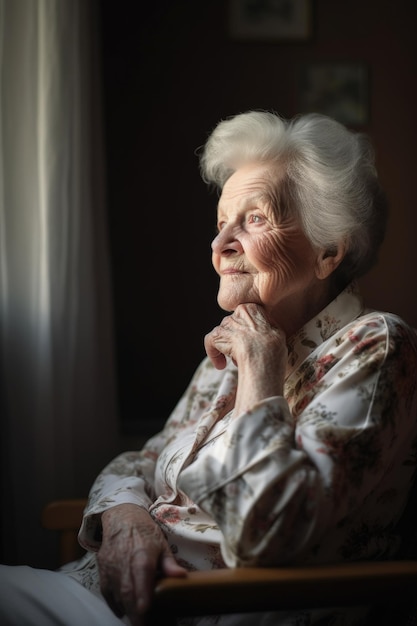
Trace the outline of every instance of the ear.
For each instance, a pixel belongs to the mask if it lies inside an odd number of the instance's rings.
[[[316,262],[316,277],[323,280],[330,276],[336,269],[344,258],[346,250],[346,246],[342,241],[340,243],[326,250],[319,250]]]

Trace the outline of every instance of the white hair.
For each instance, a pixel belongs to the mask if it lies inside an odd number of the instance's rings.
[[[387,213],[385,196],[380,186],[375,166],[373,149],[366,135],[348,130],[344,125],[327,116],[315,113],[298,116],[291,120],[285,120],[274,112],[262,111],[248,111],[219,122],[200,151],[200,169],[203,180],[221,190],[226,181],[241,164],[251,162],[266,162],[277,165],[277,196],[282,209],[293,211],[300,219],[304,232],[314,247],[330,251],[343,241],[347,251],[339,272],[339,278],[347,282],[362,275],[375,264],[379,247],[384,237]],[[285,174],[282,180],[282,167]]]

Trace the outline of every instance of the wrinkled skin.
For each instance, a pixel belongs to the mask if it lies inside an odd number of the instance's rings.
[[[296,219],[285,211],[277,211],[276,168],[273,175],[270,164],[250,164],[238,169],[225,184],[218,206],[218,233],[212,244],[213,265],[220,277],[218,300],[220,306],[230,313],[205,338],[205,351],[217,369],[225,368],[227,356],[237,364],[239,376],[234,416],[242,415],[258,401],[274,395],[282,395],[287,359],[286,339],[330,301],[329,276],[343,257],[343,250],[327,255],[322,251],[313,249]],[[185,577],[186,571],[176,563],[162,532],[146,511],[135,505],[117,505],[102,514],[103,542],[98,554],[98,561],[102,591],[109,605],[119,617],[126,613],[134,626],[142,625],[142,616],[150,604],[155,581],[161,576]]]
[[[297,218],[285,207],[277,207],[277,166],[265,164],[249,164],[237,170],[225,183],[218,205],[218,233],[212,243],[212,259],[213,265],[220,278],[218,297],[219,305],[226,311],[235,311],[240,304],[254,303],[261,307],[272,326],[281,327],[287,336],[292,334],[326,305],[329,299],[329,276],[342,259],[336,254],[331,256],[313,247],[305,235]]]
[[[261,306],[252,303],[239,305],[233,314],[224,318],[220,325],[205,337],[206,352],[217,369],[222,369],[226,364],[225,355],[229,355],[238,366],[239,372],[239,381],[234,410],[235,417],[245,412],[262,399],[276,395],[282,395],[287,357],[285,334],[282,330],[272,327],[269,323]]]
[[[344,256],[342,247],[330,256],[321,250],[314,249],[305,235],[298,220],[284,207],[278,207],[276,165],[254,163],[239,168],[228,180],[223,188],[218,207],[218,233],[212,244],[212,263],[220,278],[218,301],[220,306],[231,313],[205,337],[205,346],[207,354],[218,369],[223,369],[229,356],[239,368],[239,382],[234,413],[238,415],[247,410],[259,400],[274,395],[282,395],[287,357],[286,339],[332,300],[329,277]]]
[[[100,575],[101,590],[109,606],[117,616],[121,617],[126,614],[134,626],[143,626],[142,615],[149,607],[157,578],[163,576],[184,577],[187,571],[178,565],[170,550],[163,534],[146,510],[134,504],[121,504],[110,509],[102,514],[103,540],[97,556]]]

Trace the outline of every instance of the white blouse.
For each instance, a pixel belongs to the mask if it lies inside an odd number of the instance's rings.
[[[241,415],[232,414],[238,376],[237,368],[230,362],[224,370],[216,370],[205,357],[162,431],[150,439],[141,450],[122,453],[106,467],[93,484],[79,536],[80,542],[91,554],[64,569],[93,591],[98,591],[98,576],[94,553],[100,546],[100,513],[119,503],[134,503],[147,509],[163,530],[178,562],[190,570],[377,559],[394,555],[400,547],[395,527],[404,508],[417,461],[417,343],[415,331],[394,314],[364,310],[356,284],[352,284],[290,340],[284,395],[266,398]],[[240,619],[237,624],[303,624],[293,613],[245,622]],[[233,623],[233,616],[223,617],[221,624]],[[161,394],[166,372],[161,368]]]

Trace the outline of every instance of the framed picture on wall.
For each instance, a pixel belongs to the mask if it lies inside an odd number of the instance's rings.
[[[297,113],[316,112],[326,114],[349,126],[363,126],[369,122],[369,70],[365,64],[358,62],[317,62],[303,65],[299,70],[297,94]]]
[[[311,35],[311,0],[229,0],[230,35],[232,39],[243,40],[279,42],[280,41],[305,40]]]

